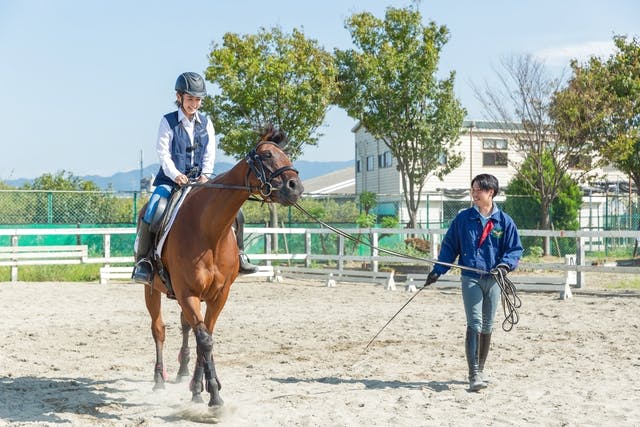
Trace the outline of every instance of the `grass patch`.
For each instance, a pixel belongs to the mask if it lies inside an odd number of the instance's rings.
[[[100,276],[99,270],[101,265],[97,264],[80,264],[76,265],[50,265],[18,266],[18,280],[28,282],[45,282],[49,281],[68,282],[98,281]],[[0,281],[5,282],[11,280],[11,267],[0,267]]]
[[[627,280],[623,280],[610,284],[604,286],[605,289],[616,289],[635,290],[640,291],[640,279],[631,277]]]

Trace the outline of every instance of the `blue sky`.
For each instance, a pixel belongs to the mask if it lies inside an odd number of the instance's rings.
[[[0,180],[37,177],[44,173],[65,170],[78,175],[94,174],[103,176],[139,168],[141,151],[145,165],[156,163],[155,138],[161,115],[173,109],[175,78],[183,71],[204,72],[212,42],[220,44],[224,33],[253,34],[261,28],[281,27],[287,33],[297,27],[328,50],[351,48],[350,35],[344,27],[344,20],[354,12],[368,11],[383,19],[386,7],[407,7],[410,1],[348,0],[303,1],[299,0],[238,0],[234,1],[192,0],[188,2],[111,0],[0,0],[0,113],[2,120]],[[640,3],[636,0],[543,0],[533,1],[423,0],[419,7],[425,23],[431,20],[450,29],[450,41],[444,47],[440,64],[441,75],[456,70],[456,93],[468,112],[468,119],[480,120],[484,118],[471,86],[493,81],[500,59],[513,54],[532,54],[544,60],[553,74],[567,73],[570,58],[584,59],[591,55],[605,56],[612,52],[613,34],[640,35]],[[354,158],[352,126],[356,123],[342,110],[334,107],[327,115],[318,148],[308,147],[301,159],[313,161],[349,160]],[[219,153],[216,160],[233,161]]]

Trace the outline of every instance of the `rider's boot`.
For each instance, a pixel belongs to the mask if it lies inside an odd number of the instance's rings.
[[[135,282],[149,285],[152,283],[153,275],[153,267],[147,256],[151,247],[151,234],[149,228],[149,224],[142,220],[140,220],[138,227],[136,239],[135,250],[136,265],[134,267],[132,274],[132,278]]]
[[[488,354],[490,345],[491,337],[491,333],[481,333],[479,337],[479,371],[480,379],[484,382],[488,384],[489,382],[488,378],[484,370],[485,364]]]
[[[244,217],[241,210],[239,211],[236,218],[236,238],[239,251],[239,272],[243,274],[249,274],[254,273],[258,271],[259,267],[251,263],[248,257],[244,251]]]
[[[465,350],[469,371],[469,391],[477,391],[483,388],[487,387],[487,385],[481,378],[479,374],[479,359],[478,355],[479,339],[479,333],[475,331],[470,327],[467,327],[465,342]]]

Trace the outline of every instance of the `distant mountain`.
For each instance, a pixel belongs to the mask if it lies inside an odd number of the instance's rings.
[[[140,189],[141,170],[132,170],[127,172],[119,172],[107,177],[92,175],[80,176],[81,179],[93,182],[102,189],[106,189],[110,188],[116,191],[132,191]],[[305,161],[295,161],[295,167],[299,172],[302,180],[315,178],[353,165],[353,160],[345,161],[315,162]],[[157,173],[160,164],[153,164],[142,169],[142,178],[149,178]],[[216,163],[214,170],[217,173],[222,173],[232,168],[234,164],[224,162]],[[34,180],[28,179],[20,178],[22,179],[9,180],[5,181],[6,184],[15,187],[19,187]]]

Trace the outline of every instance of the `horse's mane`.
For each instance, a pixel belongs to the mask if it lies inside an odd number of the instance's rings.
[[[278,128],[277,128],[272,124],[268,124],[262,129],[262,133],[259,141],[270,141],[275,143],[282,147],[286,147],[288,140],[286,133]]]

